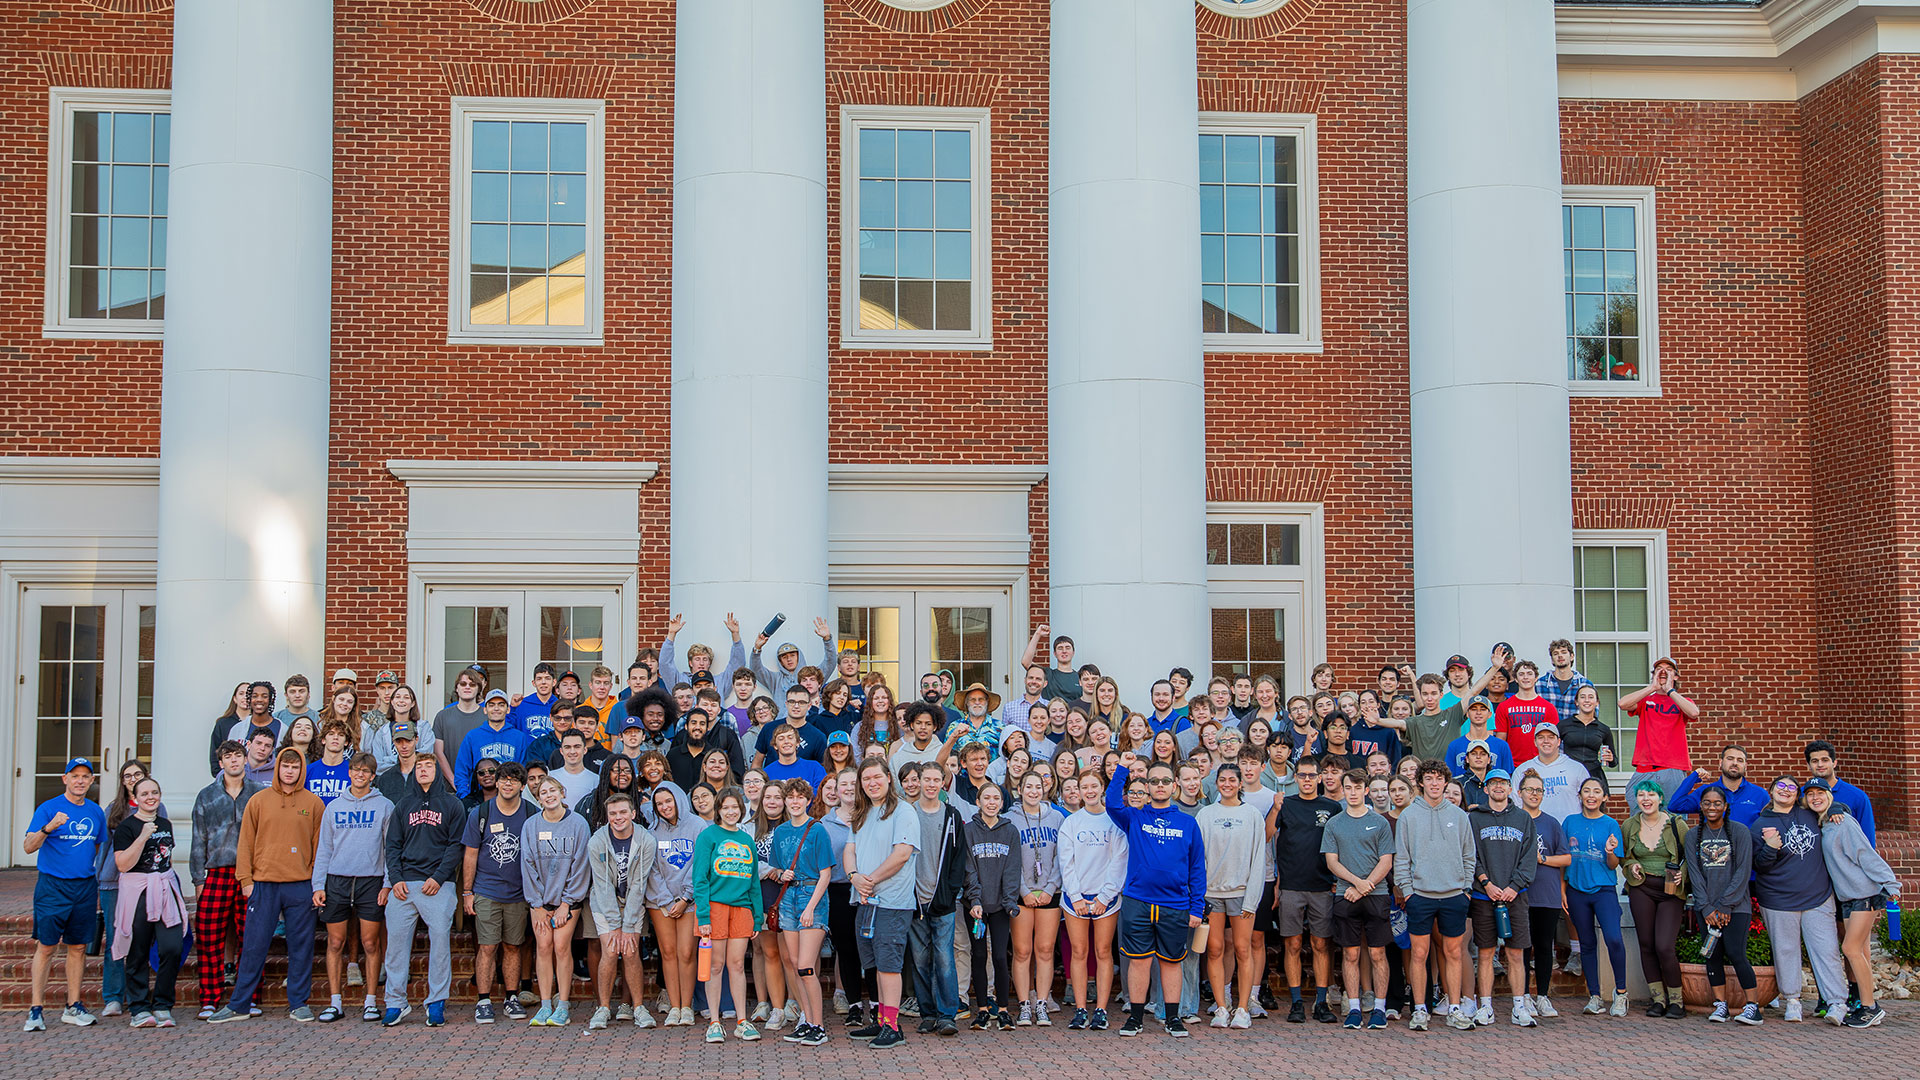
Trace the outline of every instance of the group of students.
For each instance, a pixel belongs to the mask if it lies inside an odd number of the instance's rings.
[[[1457,655],[1441,677],[1385,665],[1376,686],[1340,693],[1326,664],[1313,671],[1314,692],[1284,702],[1271,676],[1216,678],[1201,688],[1183,668],[1151,685],[1152,710],[1127,710],[1115,682],[1054,638],[1052,666],[1029,662],[1018,701],[929,672],[908,704],[820,631],[834,678],[783,644],[771,669],[747,657],[731,615],[732,656],[716,673],[713,650],[694,645],[680,674],[671,637],[635,662],[620,698],[605,667],[582,680],[542,664],[517,700],[470,667],[430,726],[413,691],[383,671],[372,708],[360,710],[352,671],[339,671],[324,716],[275,714],[272,683],[244,684],[215,728],[214,778],[193,802],[191,916],[172,863],[173,829],[157,783],[135,762],[124,767],[110,811],[91,801],[92,764],[70,761],[63,793],[39,807],[25,844],[37,857],[33,1030],[44,1030],[44,987],[52,954],[67,946],[67,1024],[90,1025],[79,980],[97,909],[110,914],[105,1015],[129,1014],[133,1027],[170,1027],[187,917],[193,920],[202,1020],[221,1024],[251,1017],[276,925],[286,939],[292,1019],[338,1022],[364,958],[362,1020],[394,1026],[409,1018],[416,927],[426,930],[425,1023],[443,1025],[452,988],[451,928],[463,916],[476,932],[474,1022],[569,1026],[577,976],[592,983],[591,1028],[705,1025],[709,1042],[787,1029],[786,1042],[822,1045],[830,1007],[853,1037],[880,1049],[901,1045],[903,1013],[925,1034],[1051,1025],[1058,966],[1074,1029],[1107,1030],[1116,976],[1124,978],[1122,1036],[1141,1033],[1149,1007],[1175,1038],[1211,1008],[1211,1027],[1244,1030],[1279,1006],[1268,979],[1269,945],[1278,946],[1291,1023],[1306,1023],[1305,959],[1312,958],[1312,1019],[1341,1023],[1328,990],[1339,983],[1347,1028],[1487,1026],[1502,959],[1518,1027],[1557,1015],[1549,995],[1563,913],[1571,940],[1564,968],[1586,975],[1589,1014],[1626,1014],[1620,883],[1634,917],[1652,1017],[1685,1018],[1675,943],[1689,911],[1704,930],[1714,1022],[1761,1023],[1761,1003],[1731,994],[1725,969],[1751,994],[1746,938],[1756,906],[1773,938],[1785,1020],[1800,1020],[1800,942],[1816,970],[1821,1015],[1854,1028],[1879,1024],[1866,938],[1898,881],[1872,847],[1871,802],[1836,776],[1837,752],[1823,741],[1806,748],[1813,779],[1778,778],[1764,794],[1744,781],[1744,751],[1726,747],[1717,774],[1690,768],[1685,726],[1699,715],[1668,658],[1620,706],[1639,717],[1625,827],[1606,813],[1615,743],[1565,640],[1551,643],[1548,673],[1498,645],[1483,676]],[[329,1004],[309,1009],[317,922],[324,925]],[[289,706],[304,711],[306,679],[287,680]],[[1614,973],[1611,1004],[1602,996],[1599,947]],[[1048,646],[1042,626],[1022,662]]]

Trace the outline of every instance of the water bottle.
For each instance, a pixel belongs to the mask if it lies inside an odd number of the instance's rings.
[[[712,963],[712,944],[710,936],[703,936],[699,939],[697,969],[698,977],[703,983],[711,977]]]
[[[762,635],[770,639],[775,632],[781,627],[786,620],[784,613],[776,613],[766,626],[762,629]]]
[[[1890,941],[1897,942],[1901,941],[1901,909],[1897,897],[1889,896],[1886,908],[1888,920],[1888,936]]]
[[[1706,931],[1702,952],[1703,960],[1712,957],[1719,946],[1722,938],[1722,928],[1709,926]]]
[[[984,923],[981,919],[975,918],[972,923],[972,936],[976,939],[984,939],[986,929]]]
[[[1497,936],[1504,941],[1512,937],[1512,926],[1509,906],[1505,903],[1497,903],[1494,909]]]

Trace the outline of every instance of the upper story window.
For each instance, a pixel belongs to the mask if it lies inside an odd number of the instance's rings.
[[[1205,347],[1210,351],[1318,352],[1321,347],[1318,275],[1317,187],[1313,117],[1240,114],[1202,114],[1199,141],[1202,321]]]
[[[988,111],[983,109],[913,108],[867,106],[843,108],[841,155],[841,339],[843,346],[990,348],[990,289]]]
[[[491,99],[456,99],[453,104],[452,267],[449,335],[456,341],[516,344],[598,344],[601,338],[603,262],[602,201],[604,103],[599,101]]]
[[[169,92],[133,90],[99,91],[55,88],[51,105],[45,333],[57,337],[158,337],[162,333],[165,302],[170,131]]]
[[[1565,188],[1562,207],[1564,276],[1569,383],[1573,394],[1657,394],[1657,317],[1654,245],[1654,194],[1651,188],[1570,187]]]
[[[1200,0],[1201,4],[1207,8],[1232,16],[1241,17],[1253,17],[1267,14],[1283,6],[1288,0]]]

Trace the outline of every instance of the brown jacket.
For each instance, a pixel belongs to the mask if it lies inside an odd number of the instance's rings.
[[[256,882],[310,882],[323,815],[323,800],[305,788],[305,761],[299,751],[287,747],[276,756],[275,769],[286,754],[301,764],[300,778],[291,788],[279,782],[277,775],[272,786],[253,795],[242,814],[235,872],[237,881],[243,889]]]

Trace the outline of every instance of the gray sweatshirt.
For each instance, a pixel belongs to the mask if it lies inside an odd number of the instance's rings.
[[[1217,803],[1202,808],[1196,816],[1205,852],[1206,872],[1206,895],[1210,898],[1246,897],[1250,888],[1256,901],[1264,886],[1266,845],[1264,817],[1254,808],[1243,802],[1232,807]]]
[[[246,804],[256,792],[264,790],[263,786],[243,779],[240,794],[234,798],[226,793],[224,776],[216,776],[213,782],[199,792],[192,811],[192,843],[190,855],[190,873],[193,884],[197,887],[203,884],[210,869],[236,866],[241,817]]]
[[[1013,823],[1019,833],[1021,852],[1021,894],[1043,891],[1058,897],[1063,884],[1058,861],[1058,837],[1065,818],[1051,805],[1043,804],[1037,814],[1029,816],[1019,804],[1015,806],[1003,817]]]
[[[393,802],[376,789],[370,789],[365,797],[356,797],[349,791],[334,798],[323,811],[311,885],[314,891],[323,891],[328,875],[351,877],[382,877],[382,887],[390,886],[386,871],[386,844],[389,821],[395,809]]]
[[[671,825],[657,821],[649,830],[655,841],[655,856],[646,885],[645,906],[651,909],[666,909],[676,900],[693,901],[692,862],[697,838],[709,823],[689,810],[682,809],[676,823]]]
[[[559,822],[549,821],[543,812],[530,817],[521,829],[521,877],[525,899],[531,906],[549,908],[565,903],[577,909],[588,896],[591,880],[587,849],[590,835],[586,819],[570,811]]]
[[[1449,897],[1466,891],[1472,886],[1477,858],[1471,821],[1464,810],[1443,799],[1438,807],[1430,807],[1424,799],[1415,799],[1399,817],[1395,835],[1397,857],[1393,869],[1395,886],[1403,896],[1417,894],[1435,898]]]
[[[626,874],[627,883],[625,903],[620,902],[616,885],[617,871],[610,827],[604,826],[592,834],[588,844],[588,860],[591,876],[589,905],[598,935],[605,935],[616,930],[638,934],[646,924],[644,900],[657,849],[655,837],[636,823],[633,830]]]
[[[1822,827],[1822,848],[1836,898],[1843,901],[1873,898],[1884,892],[1899,894],[1899,879],[1867,839],[1858,821],[1849,814],[1839,813],[1837,803]]]
[[[1752,910],[1750,883],[1752,868],[1752,838],[1749,829],[1737,822],[1726,820],[1720,829],[1709,829],[1704,823],[1691,828],[1684,840],[1687,874],[1691,884],[1690,905],[1703,914],[1750,914]]]

